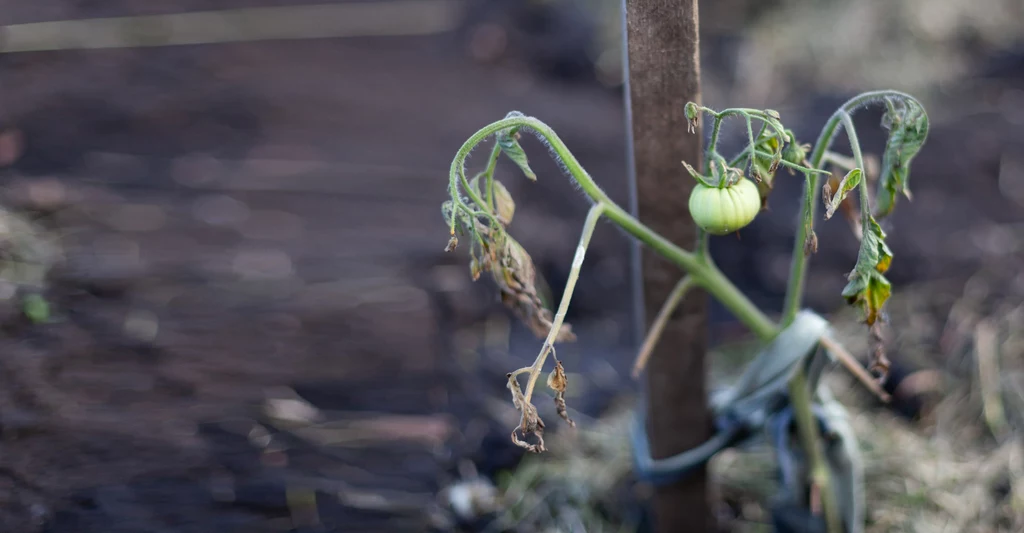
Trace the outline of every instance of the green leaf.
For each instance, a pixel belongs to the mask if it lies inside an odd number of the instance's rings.
[[[883,118],[883,124],[890,132],[883,158],[881,174],[878,187],[876,215],[880,218],[890,214],[900,193],[910,198],[910,193],[908,185],[911,161],[918,153],[924,144],[928,135],[929,123],[928,117],[923,107],[913,100],[895,101],[890,99],[886,101],[887,111]]]
[[[842,293],[848,303],[861,308],[866,322],[870,325],[874,324],[891,293],[891,285],[884,275],[891,265],[893,254],[885,242],[885,233],[873,217],[869,217],[868,223],[864,230],[857,262],[854,269],[849,276],[849,281]]]
[[[826,198],[826,213],[825,218],[830,219],[838,207],[845,199],[849,192],[859,185],[862,179],[862,169],[856,168],[848,172],[840,182],[838,188],[840,189],[830,198]]]
[[[518,128],[510,128],[510,129],[499,131],[496,135],[496,140],[504,154],[517,164],[526,177],[532,181],[536,181],[537,177],[528,164],[528,159],[518,141],[519,137],[518,132]]]
[[[873,270],[868,277],[858,277],[851,279],[843,291],[843,295],[850,304],[861,308],[866,323],[872,325],[876,322],[884,305],[891,294],[891,283],[881,274]]]

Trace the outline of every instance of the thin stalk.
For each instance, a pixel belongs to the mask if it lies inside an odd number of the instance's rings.
[[[805,195],[805,200],[802,211],[802,230],[805,234],[804,251],[805,256],[810,252],[816,251],[817,247],[816,241],[813,243],[808,251],[808,243],[806,239],[816,240],[812,233],[813,223],[813,211],[812,206],[808,205],[813,200],[809,195]],[[811,175],[805,172],[805,188],[810,186]]]
[[[734,167],[740,163],[743,159],[747,157],[750,152],[751,148],[750,146],[746,147],[728,163],[728,167]]]
[[[632,375],[634,379],[638,378],[645,366],[664,329],[668,322],[669,318],[687,293],[694,284],[694,280],[689,276],[684,276],[676,285],[663,304],[643,343],[633,366]]]
[[[488,207],[493,211],[495,210],[493,180],[493,175],[496,167],[497,161],[501,153],[501,147],[496,138],[495,143],[490,154],[487,165],[484,172],[486,176],[487,197]]]
[[[815,169],[809,169],[797,164],[791,163],[784,160],[779,160],[779,164],[786,167],[806,173],[829,174],[827,171]],[[759,150],[755,150],[754,153],[758,156],[771,158],[776,155]]]
[[[858,137],[851,117],[848,113],[844,113],[842,117],[842,123],[848,137],[854,161],[855,167],[860,169],[862,173],[866,171],[864,165],[862,152],[860,146]],[[860,203],[862,218],[862,228],[868,228],[870,221],[870,211],[868,187],[868,181],[866,175],[862,175],[860,182]]]
[[[750,116],[744,116],[748,137],[748,145],[756,154],[756,150],[753,133],[752,122]],[[753,166],[754,157],[752,157],[748,159],[747,171],[750,172]]]
[[[597,223],[605,210],[605,204],[599,203],[591,208],[587,215],[575,254],[567,282],[557,311],[548,334],[539,354],[530,368],[530,374],[524,394],[526,403],[530,402],[537,380],[541,373],[548,354],[552,352],[555,339],[562,326],[585,257],[586,251]]]
[[[799,366],[789,383],[790,400],[793,407],[800,437],[805,450],[809,452],[811,465],[811,480],[820,489],[828,533],[843,533],[842,524],[835,492],[832,485],[825,455],[818,429],[818,425],[812,410],[812,396],[808,386],[807,377],[803,367]]]
[[[717,144],[723,119],[724,118],[720,115],[715,114],[714,118],[712,131],[706,152],[704,167],[704,175],[710,175],[711,169],[711,162],[716,149]]]

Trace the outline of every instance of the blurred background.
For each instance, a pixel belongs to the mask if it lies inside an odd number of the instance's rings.
[[[624,424],[638,387],[627,374],[638,342],[629,241],[615,228],[599,226],[567,318],[580,339],[558,350],[572,383],[568,400],[581,434],[567,437],[549,422],[552,453],[526,459],[507,437],[516,420],[503,374],[532,361],[540,342],[501,306],[489,281],[472,282],[464,249],[446,255],[447,229],[441,215],[451,157],[470,134],[514,109],[548,122],[613,200],[629,205],[619,0],[403,0],[307,2],[296,0],[0,0],[0,320],[0,503],[0,529],[7,531],[93,532],[264,531],[581,531],[642,529],[647,488],[632,481]],[[894,409],[884,409],[834,375],[866,449],[869,531],[1021,531],[1024,527],[1024,338],[1024,5],[1018,0],[719,0],[699,3],[704,104],[777,109],[802,142],[812,142],[832,110],[857,92],[887,87],[911,92],[926,103],[933,131],[912,169],[913,202],[903,201],[886,229],[896,257],[890,275]],[[522,141],[539,181],[530,184],[505,160],[497,172],[518,203],[511,233],[529,250],[555,301],[565,281],[587,204],[533,138]],[[724,271],[767,310],[782,305],[801,181],[782,172],[770,208],[737,238],[716,238],[712,249]],[[854,354],[867,356],[867,337],[839,295],[857,255],[857,240],[840,217],[819,225],[820,250],[811,263],[807,304],[833,318]],[[773,473],[766,457],[729,452],[716,459],[714,505],[726,531],[766,531]],[[718,342],[741,331],[722,310],[712,307],[713,379],[728,375],[729,346]],[[877,110],[857,115],[864,150],[880,155],[885,139]],[[549,402],[538,402],[543,418],[556,420]],[[724,146],[739,146],[738,131],[727,131]]]

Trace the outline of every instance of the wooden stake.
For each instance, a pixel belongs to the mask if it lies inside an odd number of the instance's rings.
[[[641,221],[673,242],[691,248],[697,237],[697,228],[687,214],[688,197],[696,182],[686,174],[681,160],[700,168],[702,135],[687,133],[684,105],[691,100],[699,103],[699,66],[698,9],[696,0],[625,0],[628,59],[628,84],[638,215]],[[706,292],[697,290],[689,294],[667,323],[647,368],[649,405],[648,433],[653,457],[664,458],[697,446],[711,436],[711,419],[706,403],[704,355],[706,351]],[[706,474],[702,469],[682,481],[657,489],[654,507],[657,532],[705,532],[715,530],[707,499]],[[646,249],[642,257],[643,292],[648,326],[682,274],[676,267]]]

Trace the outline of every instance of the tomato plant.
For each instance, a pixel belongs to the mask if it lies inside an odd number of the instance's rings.
[[[717,299],[767,345],[794,323],[800,312],[808,257],[818,250],[814,226],[820,193],[827,220],[842,206],[861,242],[858,257],[841,296],[860,310],[874,342],[871,367],[883,376],[887,368],[880,332],[884,306],[892,290],[885,274],[894,258],[878,220],[891,213],[900,194],[908,196],[909,165],[926,140],[930,123],[921,102],[903,92],[885,90],[858,94],[831,115],[813,146],[799,142],[782,123],[780,113],[769,109],[731,108],[718,111],[690,102],[684,107],[690,133],[696,133],[705,117],[712,122],[702,170],[683,162],[688,174],[698,182],[689,201],[690,215],[701,230],[693,251],[684,249],[657,234],[607,197],[547,123],[515,111],[476,132],[460,148],[450,166],[449,198],[442,210],[450,231],[449,252],[458,246],[460,237],[468,240],[472,277],[490,271],[504,302],[544,340],[533,364],[507,373],[507,385],[522,419],[510,437],[517,444],[535,453],[544,451],[544,424],[531,400],[548,356],[555,354],[555,344],[575,338],[564,319],[596,223],[606,218],[686,272],[661,311],[667,315],[692,287],[700,287]],[[536,136],[591,201],[560,304],[554,314],[541,303],[534,286],[535,270],[528,254],[507,232],[515,206],[510,194],[494,177],[495,163],[502,154],[514,161],[529,180],[537,179],[519,142],[522,131]],[[714,264],[707,249],[709,236],[729,234],[749,224],[766,203],[781,168],[804,179],[803,200],[784,306],[777,322],[748,299]],[[801,367],[788,379],[789,398],[804,447],[810,457],[812,477],[818,486],[829,486],[819,431],[811,408],[817,394]],[[876,188],[872,194],[852,114],[874,103],[885,107],[883,125],[889,133]],[[716,149],[724,120],[739,120],[748,141],[740,152],[727,159]],[[836,357],[877,394],[882,394],[878,385],[836,341],[826,335],[811,340]],[[495,141],[484,170],[469,180],[464,165],[471,150],[492,136]],[[566,376],[558,357],[546,383],[554,390],[559,415],[572,425],[564,400]],[[821,496],[831,531],[836,531],[837,506],[834,491],[824,491]],[[656,320],[638,358],[638,370],[661,332]],[[839,129],[845,130],[852,158],[831,150]],[[838,181],[825,167],[847,170]],[[525,387],[520,384],[518,376],[528,375]],[[822,175],[830,178],[820,185]]]

